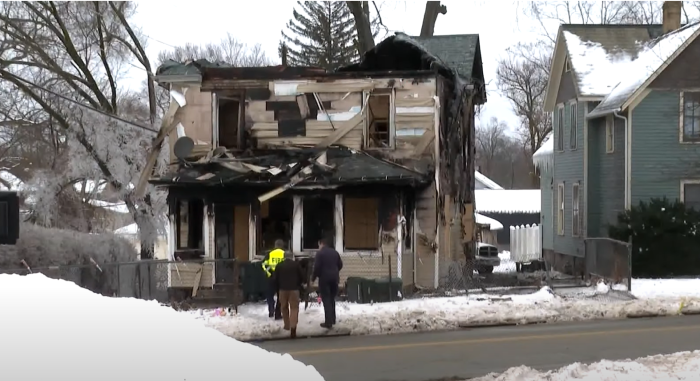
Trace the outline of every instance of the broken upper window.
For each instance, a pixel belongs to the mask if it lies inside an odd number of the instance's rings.
[[[304,197],[303,202],[302,242],[302,250],[313,250],[318,248],[318,241],[323,238],[327,239],[332,244],[335,240],[335,225],[334,221],[335,203],[334,196],[324,196]]]
[[[346,197],[344,200],[344,244],[345,250],[378,250],[379,246],[379,200],[376,198],[364,198]]]
[[[228,148],[238,148],[238,134],[240,122],[240,100],[237,98],[232,98],[222,97],[218,99],[218,145]]]
[[[204,214],[203,212],[204,204],[202,200],[194,199],[188,200],[179,200],[176,205],[176,219],[177,229],[176,244],[178,249],[203,249],[203,232]]]
[[[279,239],[284,242],[283,250],[290,250],[291,246],[290,241],[292,232],[293,206],[293,199],[288,197],[276,197],[262,203],[260,212],[261,220],[261,244],[263,250],[270,250],[275,249],[275,241]]]
[[[373,148],[391,148],[390,126],[391,122],[391,90],[386,91],[376,90],[369,94],[369,98],[367,103],[366,122],[366,146]]]

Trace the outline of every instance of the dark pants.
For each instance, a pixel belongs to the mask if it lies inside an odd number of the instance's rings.
[[[281,306],[279,298],[279,293],[275,286],[274,282],[270,278],[268,281],[267,300],[269,316],[274,314],[274,318],[281,318]],[[276,295],[277,297],[275,301]]]
[[[329,281],[327,280],[319,280],[319,291],[322,301],[324,309],[325,319],[325,323],[328,325],[332,325],[336,324],[335,298],[336,298],[338,291],[338,281],[334,280]]]

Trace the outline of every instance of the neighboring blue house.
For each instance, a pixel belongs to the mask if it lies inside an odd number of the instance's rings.
[[[665,2],[663,25],[560,25],[546,94],[545,111],[553,113],[553,131],[532,158],[541,173],[541,215],[544,257],[557,269],[568,268],[582,271],[584,251],[583,239],[587,237],[606,237],[609,224],[614,224],[618,213],[652,197],[665,197],[700,206],[700,44],[698,23],[680,26],[680,2]]]

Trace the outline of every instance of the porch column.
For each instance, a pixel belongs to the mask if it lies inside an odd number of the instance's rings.
[[[301,196],[296,195],[293,196],[292,237],[291,248],[293,253],[301,253],[302,251],[303,218],[303,201]]]
[[[203,242],[205,258],[209,259],[213,258],[213,254],[210,247],[210,233],[211,235],[210,221],[211,219],[209,215],[209,211],[210,207],[205,204],[203,208],[203,215],[204,219],[203,228]]]
[[[343,254],[344,244],[344,209],[343,194],[336,194],[335,197],[334,225],[335,235],[335,243],[334,241],[335,248],[338,253]]]
[[[405,223],[405,219],[402,214],[397,214],[397,225],[396,229],[397,235],[397,247],[396,251],[397,255],[396,265],[397,269],[397,278],[402,279],[402,262],[403,246],[404,242],[403,237],[403,224]],[[403,203],[401,202],[401,208]]]
[[[253,260],[256,254],[257,245],[256,236],[257,225],[256,224],[256,217],[254,211],[254,209],[251,204],[249,207],[249,235],[248,239],[249,247],[248,249],[249,253],[249,261]]]

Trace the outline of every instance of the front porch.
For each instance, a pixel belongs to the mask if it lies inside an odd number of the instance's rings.
[[[174,260],[203,259],[215,261],[204,264],[198,284],[198,289],[211,288],[218,284],[232,284],[235,278],[233,267],[222,262],[234,259],[239,264],[259,260],[272,248],[276,239],[282,239],[296,257],[313,256],[318,248],[318,239],[328,238],[343,258],[344,266],[341,276],[341,288],[348,277],[385,278],[401,278],[404,288],[413,288],[416,278],[414,248],[417,241],[416,198],[429,184],[429,176],[360,152],[338,149],[327,154],[327,166],[334,168],[331,175],[319,176],[312,173],[289,188],[288,176],[278,176],[289,164],[275,163],[279,171],[258,171],[245,176],[238,175],[229,170],[204,165],[184,167],[178,172],[153,182],[168,187],[171,225],[170,252]],[[181,270],[173,268],[170,272],[169,288],[193,288],[196,278],[175,273]],[[259,162],[254,165],[264,168]]]

